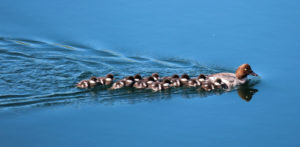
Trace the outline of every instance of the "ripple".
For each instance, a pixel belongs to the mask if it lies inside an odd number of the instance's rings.
[[[25,53],[18,52],[10,51],[3,49],[0,48],[0,53],[9,55],[10,56],[21,57],[28,58],[32,58],[32,56],[30,55],[25,54]]]
[[[128,58],[139,62],[146,62],[152,60],[148,58],[147,57],[137,56],[136,56],[128,56]]]
[[[121,55],[111,51],[107,50],[94,50],[91,52],[95,53],[93,54],[101,57],[121,57]]]

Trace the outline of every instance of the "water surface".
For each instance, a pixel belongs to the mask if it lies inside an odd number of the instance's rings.
[[[0,7],[0,69],[0,113],[1,143],[5,146],[131,146],[257,146],[299,146],[297,135],[299,131],[299,94],[297,90],[300,70],[298,69],[300,40],[299,1],[253,1],[249,2],[233,1],[134,1],[68,1],[50,1],[44,2],[32,0],[26,1],[4,0]],[[196,89],[179,88],[160,92],[145,90],[124,89],[113,92],[102,86],[94,89],[76,89],[74,84],[93,75],[101,76],[111,72],[118,78],[131,74],[139,73],[145,76],[157,71],[163,76],[185,73],[195,76],[201,73],[233,72],[242,63],[249,63],[260,78],[251,78],[249,83],[237,90],[225,92],[204,93]],[[258,91],[250,98],[242,97],[252,90]]]

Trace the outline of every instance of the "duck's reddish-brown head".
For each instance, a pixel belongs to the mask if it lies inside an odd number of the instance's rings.
[[[251,68],[249,64],[242,64],[241,67],[240,65],[236,71],[236,76],[238,79],[242,79],[246,78],[249,74],[254,76],[258,76]]]

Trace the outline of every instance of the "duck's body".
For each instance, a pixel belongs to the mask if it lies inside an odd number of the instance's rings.
[[[216,73],[218,74],[213,74],[208,76],[208,78],[210,81],[214,81],[218,79],[221,79],[223,83],[224,82],[227,85],[229,89],[233,89],[232,88],[245,83],[247,80],[246,78],[242,79],[239,79],[235,77],[237,76],[233,73]]]
[[[215,81],[215,80],[219,79],[228,87],[228,91],[229,90],[239,85],[243,84],[247,81],[247,77],[248,75],[259,76],[254,72],[253,72],[249,64],[241,64],[243,65],[239,66],[235,73],[218,73],[210,75],[207,76],[208,80],[214,83]]]

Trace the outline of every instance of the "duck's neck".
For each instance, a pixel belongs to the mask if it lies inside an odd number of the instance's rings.
[[[239,71],[242,69],[238,68],[235,74],[236,74],[236,77],[240,80],[242,80],[246,78],[247,76],[247,74],[243,73],[245,72]]]

